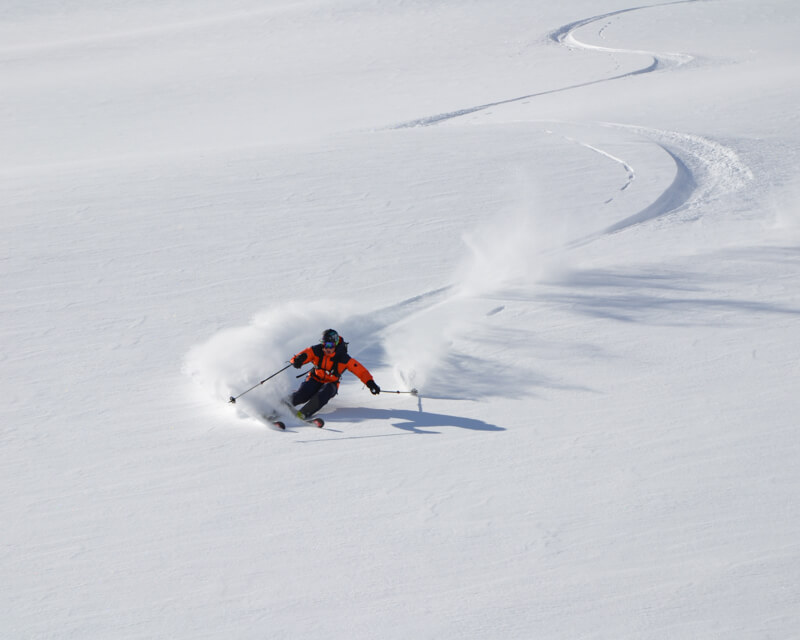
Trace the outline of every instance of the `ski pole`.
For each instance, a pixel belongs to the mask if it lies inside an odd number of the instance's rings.
[[[393,390],[385,390],[381,389],[381,393],[385,393],[406,394],[410,394],[416,396],[418,395],[418,391],[416,388],[412,388],[412,389],[407,391]]]
[[[231,396],[228,402],[231,403],[235,403],[237,399],[248,393],[257,387],[263,384],[280,373],[293,366],[290,362],[287,366],[274,373],[250,388],[235,397]]]

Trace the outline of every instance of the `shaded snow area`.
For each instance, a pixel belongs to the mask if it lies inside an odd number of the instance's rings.
[[[625,0],[409,0],[39,1],[0,6],[0,232],[3,401],[0,405],[0,637],[12,639],[339,639],[780,640],[800,637],[800,178],[800,9],[794,0],[693,0],[635,3]],[[285,433],[270,429],[262,416],[301,382],[291,367],[263,383],[332,326],[386,392],[374,397],[351,373],[321,413],[325,429],[291,421]]]

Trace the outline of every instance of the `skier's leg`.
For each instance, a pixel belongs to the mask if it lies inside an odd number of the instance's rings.
[[[320,389],[323,386],[321,382],[313,379],[309,379],[304,381],[296,391],[289,396],[289,401],[295,406],[306,402],[316,394]]]
[[[318,411],[329,402],[330,399],[335,396],[338,391],[338,385],[335,383],[329,383],[322,386],[318,393],[311,398],[300,411],[306,419]]]

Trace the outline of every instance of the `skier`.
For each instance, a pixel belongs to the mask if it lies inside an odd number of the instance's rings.
[[[291,360],[291,364],[298,369],[307,363],[313,364],[314,368],[296,391],[289,396],[288,401],[294,406],[306,403],[297,413],[298,418],[306,420],[325,405],[338,392],[339,380],[345,371],[349,371],[358,377],[369,389],[373,395],[379,394],[380,390],[369,371],[359,362],[347,354],[347,345],[335,330],[328,329],[323,332],[320,344],[314,345],[296,354]]]

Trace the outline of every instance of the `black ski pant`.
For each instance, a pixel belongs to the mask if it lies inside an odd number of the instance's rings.
[[[312,378],[304,381],[300,386],[290,397],[291,404],[295,406],[305,403],[301,410],[306,417],[310,417],[325,405],[338,391],[338,383],[324,383]]]

